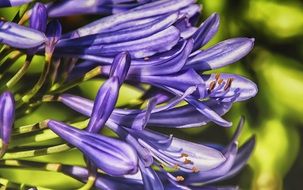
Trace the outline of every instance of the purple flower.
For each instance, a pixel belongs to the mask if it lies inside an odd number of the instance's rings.
[[[163,18],[169,14],[175,13],[179,11],[184,14],[187,12],[181,11],[196,2],[193,0],[160,0],[143,5],[122,13],[109,16],[98,20],[80,28],[74,31],[73,33],[77,33],[80,36],[84,36],[93,34],[102,33],[106,31],[116,31],[121,29],[130,28],[132,26],[136,26],[144,24],[156,19]]]
[[[54,19],[55,20],[52,20],[48,23],[46,28],[46,32],[45,32],[48,39],[45,45],[45,52],[51,54],[54,52],[54,49],[56,45],[62,34],[62,28],[61,24],[58,20]]]
[[[47,39],[44,33],[40,32],[37,30],[26,27],[10,22],[0,21],[0,42],[7,45],[14,47],[14,48],[27,49],[38,47],[47,41]]]
[[[53,131],[66,141],[71,144],[75,146],[82,151],[84,155],[92,161],[95,165],[98,168],[110,175],[118,176],[128,174],[133,174],[137,172],[138,159],[136,154],[132,147],[125,143],[119,140],[111,138],[101,135],[91,133],[73,128],[63,123],[51,120],[46,123],[52,131]]]
[[[183,33],[187,31],[188,27],[184,27],[181,21],[199,12],[200,8],[197,4],[198,8],[193,14],[192,9],[186,9],[194,4],[194,0],[188,0],[184,1],[178,0],[166,0],[162,1],[157,1],[143,5],[120,14],[108,16],[80,28],[66,35],[59,41],[55,51],[57,56],[61,56],[65,55],[72,56],[81,57],[85,59],[90,59],[90,57],[103,57],[112,58],[119,53],[123,51],[128,51],[133,58],[144,58],[152,55],[170,50],[177,44],[180,39],[184,37]],[[196,30],[192,27],[189,27],[192,33]],[[107,63],[111,64],[112,59]]]
[[[165,106],[150,110],[122,109],[114,109],[109,118],[108,122],[114,123],[118,125],[125,126],[131,128],[143,128],[146,126],[151,126],[174,128],[180,128],[199,127],[207,123],[211,120],[203,115],[192,106],[190,105],[186,105],[178,107],[173,108],[176,103],[182,101],[190,92],[184,96],[174,99]],[[90,117],[93,109],[94,102],[90,100],[77,96],[69,94],[63,94],[59,96],[59,101],[78,112],[87,116]],[[215,100],[210,100],[205,102],[205,105],[216,112],[217,114],[222,115],[226,113],[231,107],[231,103],[227,102],[226,103]],[[172,117],[175,120],[171,120]]]
[[[234,135],[230,144],[224,148],[213,148],[216,146],[210,146],[194,143],[188,141],[165,135],[148,130],[137,130],[124,128],[124,130],[116,126],[108,126],[117,133],[136,149],[140,159],[139,164],[141,173],[144,183],[145,189],[153,189],[153,187],[158,187],[155,189],[163,189],[162,181],[168,181],[177,188],[185,187],[185,188],[195,184],[207,184],[226,179],[236,174],[246,163],[253,149],[255,142],[254,137],[250,139],[238,150],[237,139],[243,125],[243,121],[242,119]],[[159,168],[162,174],[158,174],[150,167],[152,163]],[[175,172],[169,173],[165,170],[161,168],[164,166],[175,169]],[[155,160],[151,162],[150,156]]]
[[[98,133],[104,125],[108,119],[115,107],[119,93],[120,86],[124,81],[125,77],[127,74],[130,62],[129,54],[125,53],[121,53],[114,59],[113,66],[110,73],[110,77],[100,88],[97,94],[92,111],[92,113],[89,124],[88,123],[87,131],[94,133]]]
[[[145,0],[141,1],[129,0],[92,0],[88,2],[85,0],[74,0],[72,1],[61,1],[53,2],[47,5],[50,17],[58,17],[74,15],[83,14],[99,14],[104,15],[120,13],[138,6],[151,1],[153,0]]]
[[[120,51],[130,51],[132,58],[132,62],[126,80],[136,83],[146,83],[161,90],[180,97],[188,88],[194,86],[198,87],[196,91],[184,99],[210,120],[222,126],[231,126],[231,123],[225,120],[215,111],[207,106],[207,100],[212,99],[222,102],[234,102],[246,100],[256,95],[257,91],[256,85],[246,78],[232,74],[198,74],[202,71],[219,68],[237,61],[249,53],[253,46],[254,39],[246,38],[237,38],[231,39],[221,42],[210,48],[205,50],[197,50],[204,45],[214,36],[218,28],[219,22],[219,18],[217,14],[213,14],[198,28],[193,27],[186,16],[180,16],[180,13],[171,12],[167,17],[158,20],[156,25],[150,21],[146,24],[138,25],[134,28],[129,27],[133,25],[127,25],[127,28],[119,30],[110,29],[108,33],[106,28],[100,29],[99,33],[78,38],[68,39],[64,39],[58,42],[57,53],[69,54],[91,60],[93,62],[86,62],[75,67],[74,73],[78,74],[92,68],[97,65],[103,65],[103,75],[109,75],[111,66],[112,57]],[[182,33],[186,33],[187,38],[182,38]],[[177,38],[174,38],[174,30]],[[95,64],[94,60],[100,62]]]
[[[9,142],[10,142],[12,127],[13,127],[15,112],[15,106],[14,99],[13,95],[9,92],[5,92],[1,94],[0,99],[0,136],[2,143],[2,145],[0,153],[0,157],[2,157],[8,147]]]
[[[122,177],[112,176],[105,174],[98,173],[95,183],[95,187],[99,189],[110,190],[114,189],[117,190],[138,190],[143,189],[143,182],[140,176],[140,175],[139,171],[137,174],[124,176]],[[63,173],[67,175],[77,179],[85,183],[86,182],[88,177],[89,177],[89,172],[87,169],[80,167],[63,165],[61,169]]]
[[[99,133],[111,114],[115,106],[119,92],[120,85],[122,84],[128,71],[130,61],[128,53],[120,53],[114,60],[112,69],[110,74],[110,78],[101,86],[98,92],[92,108],[92,113],[87,128],[87,132],[71,128],[63,123],[52,121],[48,121],[48,126],[58,135],[69,143],[79,148],[90,161],[99,168],[110,175],[117,175],[132,174],[137,172],[137,156],[132,148],[128,145],[118,140],[95,134],[93,133]]]
[[[36,3],[31,12],[29,23],[30,28],[37,30],[41,32],[45,32],[47,23],[47,19],[48,17],[46,7],[41,3]]]
[[[33,0],[1,0],[0,5],[0,7],[5,7],[18,6],[24,4],[29,3]]]

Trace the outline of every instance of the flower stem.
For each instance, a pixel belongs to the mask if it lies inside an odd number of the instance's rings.
[[[32,60],[32,56],[27,56],[25,62],[20,69],[6,84],[7,88],[9,88],[9,89],[13,87],[24,75],[27,72]]]
[[[9,69],[13,64],[14,63],[22,56],[22,53],[18,51],[17,52],[15,51],[13,52],[11,52],[9,56],[0,66],[0,79],[2,78],[5,71],[7,71],[7,69]]]
[[[57,153],[69,150],[73,147],[72,146],[67,144],[62,144],[53,146],[50,147],[37,149],[31,150],[22,151],[12,152],[7,152],[3,157],[4,160],[9,159],[17,159],[30,157],[47,155],[50,154]]]
[[[31,98],[36,95],[36,94],[41,88],[45,82],[49,73],[51,65],[51,62],[52,54],[46,54],[45,57],[45,63],[44,68],[37,83],[34,86],[31,91],[30,91],[25,95],[21,98],[23,103],[28,103]]]
[[[94,185],[96,178],[95,176],[89,176],[87,181],[85,185],[79,188],[78,190],[88,190],[92,189],[92,188]]]
[[[67,90],[77,85],[81,82],[86,81],[92,78],[101,74],[101,70],[102,71],[100,66],[99,66],[95,68],[86,73],[84,76],[73,81],[61,86],[60,84],[55,84],[51,89],[51,91],[55,93],[59,93]]]
[[[45,122],[41,122],[39,123],[28,125],[22,126],[14,129],[13,134],[13,135],[17,135],[21,134],[30,133],[36,131],[40,131],[41,129],[45,129],[47,128],[47,124],[46,126]],[[74,126],[79,129],[84,129],[86,126],[88,122],[88,119],[84,120],[79,122],[77,122],[70,124],[70,125]]]

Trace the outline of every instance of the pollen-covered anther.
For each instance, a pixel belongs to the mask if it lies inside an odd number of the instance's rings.
[[[183,163],[186,164],[191,164],[194,163],[190,160],[186,158],[185,159]]]
[[[220,86],[223,82],[223,79],[221,77],[218,81],[218,83]]]
[[[229,89],[231,86],[234,79],[232,78],[228,78],[226,84],[224,88],[225,91]]]
[[[179,170],[179,165],[177,164],[176,163],[173,167],[174,169]]]
[[[184,181],[184,177],[182,176],[177,176],[176,179],[178,181]]]
[[[189,155],[185,153],[183,153],[182,152],[181,157],[188,157]]]
[[[216,81],[212,81],[209,86],[208,90],[209,94],[216,86],[217,81],[216,83]]]
[[[221,74],[219,73],[218,72],[215,76],[216,81],[220,80],[221,78]]]
[[[197,173],[201,171],[197,168],[195,166],[194,168],[193,166],[192,171],[193,173]]]

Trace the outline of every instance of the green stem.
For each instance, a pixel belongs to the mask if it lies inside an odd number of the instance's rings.
[[[71,82],[61,86],[60,84],[56,84],[51,88],[51,92],[58,93],[64,92],[65,91],[76,86],[81,82],[87,81],[88,80],[96,76],[100,75],[102,70],[100,65],[97,67],[88,72],[82,77]]]
[[[0,161],[0,165],[5,166],[20,168],[30,168],[31,170],[33,169],[46,171],[59,172],[61,171],[62,164],[58,163],[46,163],[33,161],[21,160],[7,159],[9,160],[2,160]]]
[[[0,66],[0,80],[3,76],[3,75],[13,64],[14,63],[22,56],[22,53],[20,52],[12,52],[12,54],[11,52],[9,56]]]
[[[3,157],[3,159],[17,159],[30,157],[41,156],[57,153],[69,150],[73,147],[72,146],[67,144],[62,144],[58,145],[45,148],[36,149],[32,150],[21,151],[15,152],[7,152]]]
[[[19,127],[14,129],[13,134],[14,135],[18,135],[22,134],[29,133],[36,131],[38,131],[42,129],[46,129],[47,127],[47,126],[43,120],[42,122],[30,125],[27,125]],[[78,122],[72,123],[70,125],[74,126],[79,129],[84,129],[86,126],[88,122],[88,119]]]
[[[68,76],[74,67],[76,63],[78,60],[78,58],[68,58],[66,62],[64,62],[64,67],[61,80],[60,81],[61,85],[62,84],[67,80]]]
[[[37,123],[35,124],[22,126],[14,129],[12,135],[15,135],[27,133],[31,132],[36,131],[47,128],[47,126],[43,123],[45,122],[39,122],[41,123]]]
[[[50,86],[52,86],[55,82],[57,78],[58,73],[58,69],[60,65],[60,61],[61,62],[59,58],[57,59],[55,61],[54,60],[52,65],[51,63],[51,68],[49,80],[50,80]]]
[[[8,144],[7,144],[2,141],[2,144],[0,152],[0,158],[2,158],[5,154],[8,148]]]
[[[19,21],[18,24],[21,25],[25,24],[29,19],[30,17],[29,11],[28,11],[26,12],[25,12]]]
[[[20,70],[6,83],[7,88],[9,88],[9,89],[13,87],[24,75],[27,72],[32,60],[32,56],[27,56],[25,62],[22,66]]]
[[[0,58],[2,58],[9,54],[13,51],[15,51],[7,46],[5,46],[1,48],[2,50],[0,52]]]
[[[96,177],[94,176],[89,176],[87,181],[85,185],[79,188],[78,190],[89,190],[93,188],[95,183]]]
[[[13,182],[12,182],[9,180],[4,178],[0,178],[0,190],[18,189],[21,190],[27,190],[31,188],[34,188],[38,190],[49,190],[49,189],[41,187],[35,186],[35,187],[30,185],[17,183]]]
[[[39,91],[45,82],[46,79],[49,73],[51,65],[51,59],[52,55],[50,54],[46,54],[45,57],[45,63],[44,68],[37,83],[34,86],[31,91],[30,91],[25,95],[21,98],[23,103],[28,103],[31,98]],[[20,106],[21,105],[17,106],[20,107]]]

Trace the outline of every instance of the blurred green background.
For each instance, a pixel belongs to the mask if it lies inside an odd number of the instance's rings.
[[[256,38],[255,47],[250,54],[239,62],[214,72],[229,72],[243,75],[256,82],[260,90],[256,97],[248,101],[235,104],[225,118],[236,123],[243,114],[246,118],[244,131],[240,139],[242,144],[251,134],[256,134],[257,140],[257,145],[248,166],[237,176],[233,179],[222,183],[222,185],[239,185],[242,189],[265,190],[302,190],[303,164],[303,148],[302,144],[303,136],[303,2],[298,0],[198,0],[203,6],[203,20],[214,12],[219,13],[221,19],[219,32],[208,46],[229,38],[243,36]],[[18,170],[5,169],[1,168],[0,176],[15,182],[39,185],[54,188],[61,184],[73,188],[78,187],[80,183],[58,174],[48,172],[43,174],[37,171]],[[208,128],[199,128],[173,131],[176,136],[189,139],[195,141],[227,143],[233,131],[210,124]],[[75,113],[58,104],[49,104],[43,106],[28,116],[16,120],[16,126],[28,124],[48,118],[55,118],[61,120],[68,120],[75,117]],[[72,164],[83,165],[82,155],[76,150],[64,153],[41,157],[36,160],[51,161]],[[73,91],[93,99],[100,84],[99,80],[94,80],[83,84]],[[127,104],[129,99],[136,99],[141,94],[124,85],[119,101],[119,105]],[[42,66],[37,60],[32,66],[31,72],[35,74],[41,70]],[[8,17],[8,9],[0,10],[0,15]],[[13,69],[19,69],[18,64]],[[40,179],[33,182],[33,178]],[[163,131],[168,133],[172,131]]]
[[[203,5],[203,17],[205,18],[213,12],[219,13],[221,17],[220,30],[213,43],[229,38],[240,36],[254,37],[256,40],[254,50],[245,58],[238,63],[232,65],[224,69],[224,71],[233,72],[246,76],[258,84],[259,91],[258,95],[254,98],[247,102],[242,102],[233,107],[227,118],[234,118],[230,120],[235,122],[240,115],[245,115],[246,119],[246,123],[244,133],[241,139],[245,139],[251,134],[256,134],[257,138],[257,145],[250,161],[250,166],[242,172],[238,177],[239,184],[243,189],[266,190],[277,190],[281,189],[292,190],[302,190],[303,163],[303,148],[302,144],[303,136],[303,43],[303,2],[298,0],[211,0],[199,0]]]

